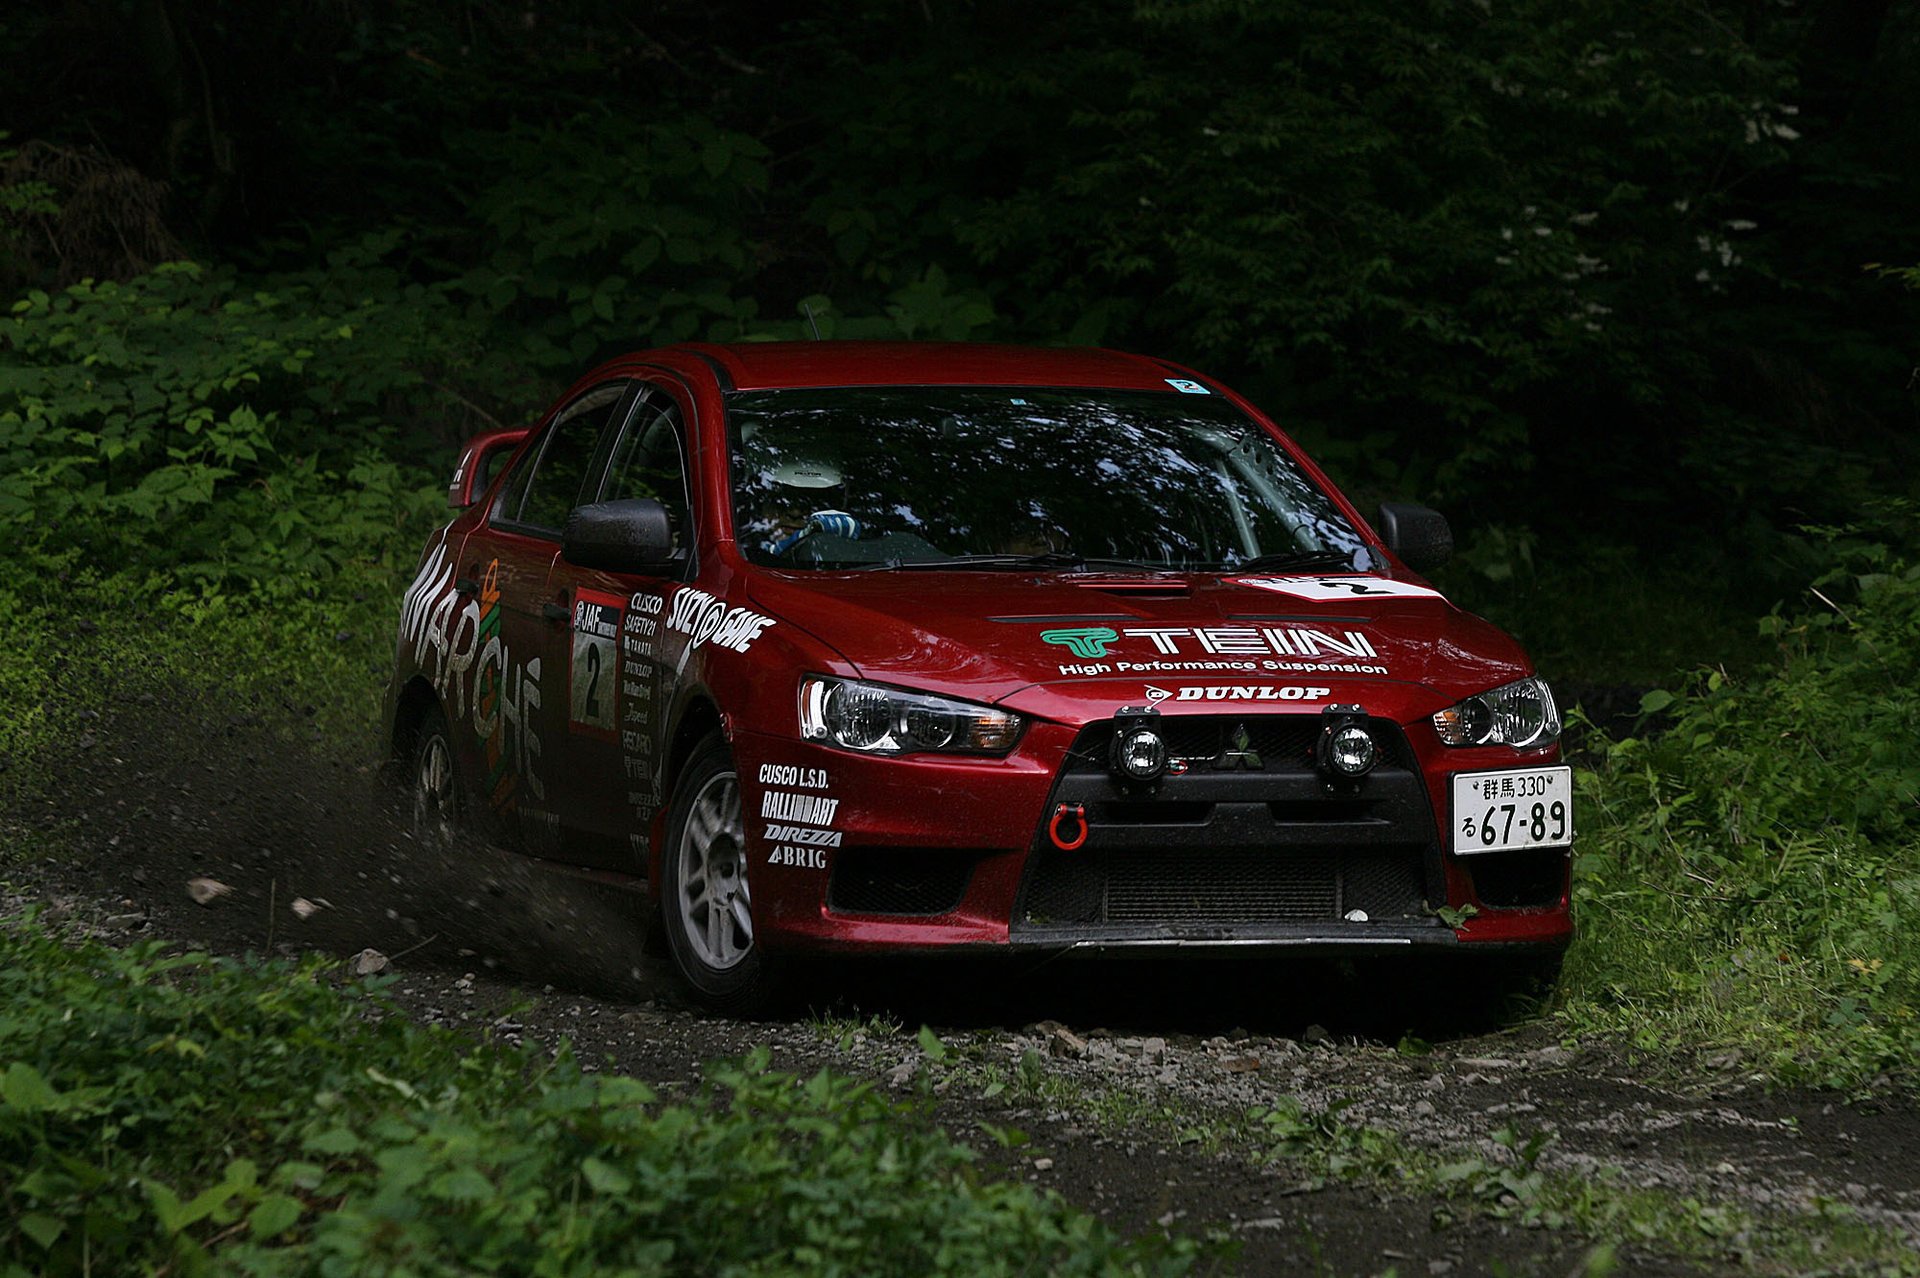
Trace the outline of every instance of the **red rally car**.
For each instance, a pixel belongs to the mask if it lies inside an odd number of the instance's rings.
[[[1450,552],[1448,525],[1431,509],[1387,502],[1372,526],[1274,424],[1230,389],[1165,361],[1103,350],[821,342],[677,346],[619,357],[583,378],[534,428],[481,435],[465,448],[448,495],[460,514],[430,540],[402,606],[389,704],[392,746],[413,782],[417,826],[442,838],[464,820],[535,857],[644,880],[680,973],[706,1001],[737,1009],[763,1002],[791,954],[1306,949],[1341,952],[1468,951],[1550,968],[1568,942],[1572,792],[1553,695],[1513,639],[1450,603],[1417,574]]]

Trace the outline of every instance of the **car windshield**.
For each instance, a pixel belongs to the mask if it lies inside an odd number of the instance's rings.
[[[1367,566],[1363,538],[1262,428],[1218,396],[1097,390],[888,387],[741,392],[729,397],[735,536],[750,562],[797,569],[1142,567],[1183,571]]]

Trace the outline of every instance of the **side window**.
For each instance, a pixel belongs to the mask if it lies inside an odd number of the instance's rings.
[[[672,399],[661,395],[637,407],[613,451],[601,501],[652,497],[665,507],[673,528],[675,553],[684,554],[692,535],[688,494],[689,486],[682,446],[682,415]]]
[[[530,458],[509,483],[497,515],[499,520],[558,532],[578,501],[604,428],[627,391],[626,383],[616,383],[592,389],[561,411],[545,432],[536,456]]]

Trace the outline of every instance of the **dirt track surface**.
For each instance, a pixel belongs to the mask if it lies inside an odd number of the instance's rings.
[[[695,1084],[706,1064],[767,1044],[776,1068],[804,1072],[828,1065],[930,1104],[936,1121],[980,1150],[986,1165],[1048,1187],[1124,1231],[1220,1229],[1239,1240],[1244,1273],[1577,1273],[1592,1244],[1570,1230],[1531,1228],[1424,1193],[1303,1179],[1297,1165],[1264,1159],[1244,1141],[1247,1110],[1293,1099],[1311,1108],[1345,1100],[1345,1118],[1394,1133],[1408,1148],[1511,1165],[1494,1132],[1551,1133],[1537,1166],[1771,1214],[1836,1202],[1920,1240],[1920,1113],[1904,1107],[1855,1108],[1828,1094],[1771,1094],[1732,1068],[1634,1060],[1617,1047],[1561,1045],[1542,1024],[1488,1036],[1451,1036],[1394,992],[1405,973],[1282,965],[885,964],[807,972],[820,1011],[762,1023],[717,1018],[689,1007],[667,969],[640,947],[639,901],[631,894],[544,871],[484,846],[433,854],[416,842],[372,770],[328,761],[279,715],[256,708],[188,715],[135,697],[114,715],[81,720],[50,791],[7,815],[15,829],[59,829],[62,854],[9,869],[0,914],[40,901],[53,919],[113,938],[153,934],[224,953],[380,952],[392,958],[400,1003],[425,1020],[548,1043],[569,1039],[582,1060],[674,1090]],[[1631,1274],[1719,1272],[1735,1262],[1675,1262],[1660,1246],[1626,1243],[1619,1256]],[[931,1024],[951,1056],[930,1060],[913,1031]],[[1395,1050],[1409,1024],[1436,1044],[1424,1055]],[[203,877],[230,890],[196,905],[186,885]],[[1025,1059],[1029,1086],[986,1091]],[[993,1128],[1025,1131],[1031,1143],[1005,1149],[988,1135]]]

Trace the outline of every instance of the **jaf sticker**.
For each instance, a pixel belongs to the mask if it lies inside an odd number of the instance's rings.
[[[569,729],[611,740],[615,738],[615,691],[618,679],[617,650],[626,600],[621,596],[580,589],[575,595],[572,613],[573,634],[571,647]]]
[[[1369,576],[1266,577],[1233,577],[1226,580],[1233,584],[1285,594],[1308,600],[1349,602],[1368,599],[1442,597],[1436,590],[1409,583]]]

